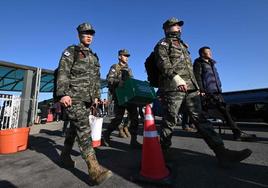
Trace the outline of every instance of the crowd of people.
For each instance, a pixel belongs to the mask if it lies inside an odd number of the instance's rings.
[[[187,44],[181,38],[182,28],[184,22],[176,18],[169,18],[162,26],[165,36],[155,45],[154,52],[154,56],[155,62],[159,71],[159,97],[162,110],[163,119],[160,128],[160,142],[164,155],[166,161],[171,154],[170,149],[172,142],[173,131],[178,121],[180,108],[184,108],[184,112],[207,144],[214,153],[220,165],[232,164],[237,163],[249,157],[252,152],[250,149],[244,149],[240,151],[230,150],[226,148],[220,135],[216,133],[212,125],[206,118],[203,113],[202,101],[205,96],[216,95],[216,98],[220,98],[220,85],[214,66],[211,70],[201,71],[200,69],[203,65],[198,66],[198,62],[193,66]],[[66,167],[74,168],[75,164],[71,157],[71,151],[76,137],[82,158],[85,160],[88,168],[89,178],[96,184],[100,184],[111,177],[113,173],[109,170],[99,164],[93,147],[92,146],[91,131],[89,121],[90,107],[95,106],[101,115],[106,115],[108,104],[100,100],[100,68],[99,59],[96,53],[89,47],[93,40],[95,33],[93,26],[88,23],[82,23],[77,27],[80,43],[77,45],[68,46],[63,52],[60,61],[57,76],[56,94],[60,99],[59,101],[64,108],[70,122],[70,127],[65,137],[64,146],[60,156],[62,164]],[[108,86],[114,102],[114,110],[115,116],[108,127],[103,133],[103,142],[105,146],[112,147],[111,142],[111,133],[117,129],[121,130],[122,136],[130,136],[130,147],[133,149],[140,149],[143,145],[137,141],[139,119],[138,105],[128,103],[124,106],[119,105],[115,93],[115,89],[123,86],[125,81],[129,78],[134,78],[128,63],[130,56],[128,49],[120,49],[118,52],[118,62],[112,65],[107,75]],[[232,122],[232,129],[236,138],[249,138],[256,136],[245,134]],[[215,64],[212,60],[211,56],[207,56],[207,48],[201,48],[201,55],[200,59],[205,62],[209,62],[210,67]],[[126,121],[126,117],[128,118],[129,126],[126,131],[122,121]],[[203,71],[208,78],[208,80],[201,80]],[[215,83],[218,91],[211,91],[205,89],[214,88]],[[225,111],[220,107],[226,118],[229,118]],[[224,104],[224,101],[220,100],[218,104]]]

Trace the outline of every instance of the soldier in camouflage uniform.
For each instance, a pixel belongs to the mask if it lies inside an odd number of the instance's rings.
[[[107,76],[108,86],[111,93],[113,97],[114,103],[115,118],[111,120],[111,124],[107,127],[109,128],[103,134],[104,145],[109,146],[110,144],[110,136],[113,131],[120,127],[125,111],[126,110],[127,110],[129,115],[130,125],[129,129],[131,136],[130,146],[133,148],[141,148],[141,144],[137,142],[138,122],[138,117],[137,106],[132,104],[127,104],[127,106],[120,106],[116,97],[115,90],[118,86],[119,87],[123,86],[125,80],[126,80],[131,77],[133,77],[131,69],[128,66],[128,57],[130,56],[129,52],[125,49],[121,49],[123,50],[119,50],[118,55],[119,63],[115,64],[112,65]],[[126,126],[125,129],[127,128]]]
[[[189,52],[188,51],[188,46],[180,39],[181,29],[184,22],[179,20],[176,18],[170,18],[163,25],[166,37],[160,40],[155,47],[154,51],[156,62],[160,72],[159,85],[160,90],[163,91],[163,97],[162,101],[163,109],[163,121],[161,125],[160,140],[165,156],[167,159],[170,152],[171,141],[173,130],[177,122],[177,115],[182,103],[185,102],[185,106],[192,121],[208,145],[215,153],[218,160],[221,165],[225,165],[227,163],[239,162],[249,156],[252,152],[251,150],[247,149],[240,151],[234,151],[226,149],[221,138],[214,130],[212,126],[201,113],[201,105],[199,93],[199,88],[193,72],[193,68]]]
[[[74,167],[74,162],[71,158],[70,154],[76,137],[78,141],[78,145],[81,152],[82,158],[86,161],[90,178],[95,184],[99,184],[106,180],[112,176],[112,172],[101,166],[98,162],[92,145],[91,130],[89,122],[90,107],[98,101],[96,100],[100,95],[100,64],[97,56],[89,47],[93,39],[95,31],[89,23],[83,23],[78,26],[77,29],[79,35],[80,43],[79,45],[74,45],[70,46],[64,51],[60,60],[57,78],[57,87],[56,94],[60,99],[61,104],[65,107],[66,112],[71,122],[69,131],[66,136],[63,150],[60,157],[63,165],[66,167]]]

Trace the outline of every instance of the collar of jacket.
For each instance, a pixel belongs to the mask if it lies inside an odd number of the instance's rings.
[[[124,64],[120,62],[118,62],[118,64],[120,67],[121,68],[128,68],[128,64],[126,64],[128,63]]]
[[[216,65],[216,61],[212,59],[207,60],[201,57],[199,57],[199,60],[205,63],[214,65],[215,63]]]
[[[176,32],[167,32],[169,33],[165,33],[166,38],[171,38],[180,40],[181,34],[180,32],[180,34]]]
[[[172,36],[166,36],[166,39],[171,40],[176,40],[180,41],[180,38]]]
[[[80,50],[87,51],[93,52],[92,51],[89,47],[85,47],[82,43],[79,43],[78,45],[80,48]]]

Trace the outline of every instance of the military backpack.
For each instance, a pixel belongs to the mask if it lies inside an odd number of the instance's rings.
[[[150,85],[151,86],[157,88],[159,87],[160,74],[161,74],[158,67],[156,62],[154,50],[146,59],[144,65],[145,63],[145,67],[147,74],[147,79]],[[169,45],[168,54],[169,55],[170,55],[170,51],[171,45],[169,41],[167,41]]]
[[[145,67],[147,74],[147,79],[152,87],[157,87],[155,88],[159,87],[159,78],[160,72],[156,64],[155,58],[155,54],[154,52],[150,52],[152,53],[147,57],[145,63],[144,62],[145,66]]]

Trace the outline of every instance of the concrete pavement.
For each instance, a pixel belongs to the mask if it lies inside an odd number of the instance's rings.
[[[189,133],[177,128],[173,136],[172,155],[173,161],[170,165],[173,179],[172,187],[197,187],[201,188],[230,187],[240,188],[268,187],[268,127],[261,127],[247,126],[242,128],[252,133],[256,133],[260,139],[256,142],[238,142],[232,141],[230,131],[227,130],[223,136],[227,147],[233,149],[242,149],[247,147],[253,150],[251,157],[232,168],[224,169],[218,167],[217,162],[212,152],[201,138],[198,137],[196,133]],[[77,144],[73,147],[72,157],[76,162],[76,168],[71,170],[61,168],[59,164],[59,155],[63,145],[64,139],[61,135],[62,122],[58,123],[54,123],[35,125],[31,128],[31,132],[29,138],[29,148],[25,151],[13,154],[4,155],[0,155],[0,187],[37,188],[61,188],[96,187],[98,186],[92,186],[88,179],[86,165],[80,156]],[[133,150],[129,148],[129,138],[125,139],[116,137],[117,131],[112,135],[112,147],[99,147],[96,151],[100,163],[114,172],[114,177],[98,187],[121,187],[134,187],[156,187],[155,185],[133,182],[132,177],[138,174],[140,169],[141,154],[141,150]],[[109,119],[105,117],[105,128],[109,122]],[[139,141],[142,142],[142,136],[138,136]],[[142,134],[142,125],[140,131]]]

